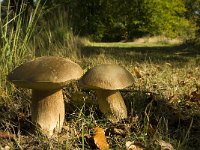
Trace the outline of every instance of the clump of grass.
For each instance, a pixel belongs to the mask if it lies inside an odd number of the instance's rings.
[[[3,10],[5,14],[5,17],[1,16],[0,23],[1,28],[0,33],[2,41],[1,42],[1,47],[0,56],[1,58],[0,65],[1,70],[2,68],[0,82],[1,91],[3,89],[7,91],[5,88],[7,88],[6,83],[6,78],[5,78],[9,71],[10,71],[16,66],[21,63],[25,60],[29,58],[29,59],[33,57],[33,51],[28,48],[28,45],[36,24],[37,19],[39,18],[38,14],[40,14],[39,5],[40,1],[38,1],[35,8],[29,15],[29,19],[27,21],[26,19],[26,24],[23,23],[24,19],[23,17],[23,13],[26,8],[27,7],[23,4],[21,5],[19,14],[12,12],[10,4],[10,1],[8,1],[8,4],[5,11],[0,8],[1,13]]]
[[[19,128],[19,120],[21,112],[27,112],[27,118],[29,113],[27,105],[28,106],[29,102],[26,99],[28,93],[21,90],[16,89],[13,85],[9,84],[6,79],[7,74],[15,67],[23,62],[28,59],[32,59],[34,57],[33,52],[28,46],[37,21],[39,17],[40,12],[39,5],[40,1],[38,1],[34,10],[30,13],[25,15],[29,16],[28,20],[26,20],[26,24],[24,24],[24,12],[26,8],[26,5],[22,4],[20,8],[20,12],[19,14],[11,10],[10,1],[8,1],[8,5],[0,8],[1,13],[0,14],[4,14],[4,16],[1,16],[0,23],[1,46],[0,51],[0,66],[1,70],[0,79],[0,98],[1,118],[0,122],[1,126],[1,130],[9,131],[18,134]]]
[[[69,25],[68,13],[67,12],[64,8],[60,6],[58,10],[58,8],[51,12],[44,13],[42,19],[38,21],[38,27],[36,31],[33,35],[32,37],[31,44],[30,44],[32,49],[35,49],[35,55],[37,56],[50,55],[68,57],[74,60],[77,60],[80,56],[80,51],[79,38],[73,34]]]

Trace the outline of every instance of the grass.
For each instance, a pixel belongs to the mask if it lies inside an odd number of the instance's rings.
[[[1,23],[1,31],[4,41],[1,45],[1,61],[0,66],[1,70],[0,103],[0,131],[12,133],[12,136],[0,135],[0,148],[7,146],[13,149],[92,149],[94,145],[88,138],[93,132],[93,127],[100,126],[105,130],[108,142],[111,149],[125,149],[125,143],[128,141],[134,141],[142,145],[147,149],[160,149],[159,145],[154,141],[159,140],[163,140],[172,145],[175,149],[186,150],[196,150],[200,144],[199,133],[200,119],[200,98],[199,100],[200,76],[200,55],[198,50],[186,45],[177,45],[165,42],[151,43],[142,43],[138,42],[128,43],[90,43],[80,47],[78,38],[74,36],[64,25],[67,15],[63,14],[64,18],[54,19],[51,23],[50,21],[40,22],[39,16],[35,18],[36,22],[31,24],[34,30],[22,34],[21,29],[21,24],[18,25],[17,30],[14,30],[11,25],[6,23],[11,16],[6,17],[7,21]],[[6,75],[15,67],[24,62],[36,57],[44,55],[53,55],[65,57],[69,57],[80,65],[85,71],[98,64],[109,63],[118,64],[123,66],[132,73],[135,79],[135,84],[131,87],[125,90],[120,90],[125,101],[128,110],[129,118],[116,124],[112,124],[103,117],[96,104],[96,99],[94,91],[81,89],[75,82],[64,88],[64,95],[66,107],[66,121],[62,133],[55,138],[49,139],[39,133],[35,134],[31,133],[32,124],[30,118],[30,102],[31,94],[29,90],[15,87],[6,81]],[[45,26],[37,28],[38,24]],[[58,27],[53,29],[53,25]],[[19,19],[19,24],[21,18],[15,17]]]
[[[103,42],[105,43],[101,42],[92,42],[94,43],[90,43],[89,46],[98,47],[120,47],[118,48],[122,47],[124,48],[139,47],[150,47],[165,46],[172,46],[176,44],[166,43],[160,42],[156,43],[152,43],[144,42],[146,43],[134,42],[115,42],[109,43]]]
[[[137,39],[136,39],[130,42],[123,41],[121,42],[110,42],[109,44],[105,42],[94,42],[90,43],[89,41],[85,41],[86,45],[96,47],[119,47],[123,48],[140,47],[155,47],[164,46],[162,47],[168,46],[172,46],[183,43],[183,41],[182,40],[177,38],[178,39],[173,39],[167,38],[163,36],[161,36],[147,37],[149,36]]]
[[[106,63],[114,63],[119,64],[125,67],[135,76],[136,80],[134,87],[131,88],[138,92],[124,92],[125,101],[129,109],[129,116],[139,115],[141,117],[136,127],[132,127],[137,131],[135,136],[130,130],[130,136],[127,140],[140,140],[153,149],[151,143],[157,138],[166,140],[171,142],[176,149],[196,149],[199,141],[197,137],[199,133],[199,122],[198,120],[200,116],[199,111],[199,99],[193,100],[194,98],[191,93],[195,91],[198,95],[199,77],[199,51],[182,45],[178,46],[157,46],[141,47],[120,47],[107,43],[107,47],[98,46],[86,47],[83,51],[85,54],[85,60],[89,65],[91,67],[97,64]],[[136,72],[139,72],[141,77],[137,78]],[[124,145],[125,141],[118,143],[120,145]]]

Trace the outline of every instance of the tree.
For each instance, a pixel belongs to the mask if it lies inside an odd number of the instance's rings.
[[[150,34],[155,34],[157,35],[162,34],[166,36],[173,37],[181,36],[182,37],[186,37],[193,32],[192,26],[185,16],[186,10],[185,4],[183,0],[175,0],[177,1],[171,0],[167,0],[163,1],[159,0],[150,0],[146,6],[149,7],[150,13],[150,23],[147,28],[148,31],[150,31]]]
[[[187,10],[186,15],[186,16],[190,22],[193,22],[191,23],[196,24],[197,28],[196,37],[197,44],[199,44],[200,46],[200,0],[185,0]]]
[[[191,10],[195,14],[196,22],[200,22],[197,16],[199,8],[192,6],[192,2],[199,2],[200,0],[134,0],[70,0],[50,0],[48,1],[42,0],[46,6],[49,11],[49,15],[46,15],[48,19],[55,11],[51,7],[57,8],[62,7],[66,7],[65,11],[69,14],[69,21],[71,24],[74,33],[83,36],[90,36],[93,40],[104,41],[118,41],[126,39],[131,39],[148,35],[162,35],[170,37],[186,37],[193,34],[195,29],[195,24],[188,18],[192,18],[192,15],[187,18],[186,15],[188,10]]]

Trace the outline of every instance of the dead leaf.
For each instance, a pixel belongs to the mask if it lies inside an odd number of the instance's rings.
[[[13,139],[15,136],[16,135],[8,132],[2,131],[0,131],[0,138],[11,139]]]
[[[128,141],[126,143],[126,150],[144,150],[144,146],[140,143],[136,142],[132,141],[134,142]]]
[[[133,69],[137,78],[142,78],[142,76],[140,71],[137,67],[133,67],[135,68]]]
[[[164,141],[165,140],[156,140],[156,142],[155,143],[160,146],[161,150],[174,150],[173,146],[169,143]]]
[[[126,131],[123,129],[115,127],[111,127],[107,129],[105,134],[108,135],[118,135],[125,136],[126,135]]]
[[[113,136],[118,135],[124,137],[125,137],[130,130],[132,126],[131,125],[135,126],[134,122],[131,122],[132,121],[131,119],[133,118],[129,118],[130,122],[133,124],[127,123],[118,123],[114,125],[113,125],[106,129],[105,134],[107,136]]]
[[[125,135],[126,134],[124,130],[116,128],[113,129],[115,134],[121,135]]]
[[[94,130],[94,137],[93,135],[94,142],[99,149],[102,150],[109,150],[109,144],[107,142],[105,134],[103,129],[99,127],[95,127]]]

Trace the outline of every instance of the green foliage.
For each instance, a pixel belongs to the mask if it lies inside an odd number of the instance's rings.
[[[195,37],[196,26],[199,22],[199,14],[197,14],[199,7],[199,0],[175,0],[177,1],[171,0],[129,0],[81,0],[83,1],[75,0],[70,0],[66,1],[62,0],[51,0],[53,1],[46,2],[46,6],[52,11],[52,7],[54,8],[65,7],[69,16],[70,21],[73,31],[76,35],[85,36],[89,37],[96,41],[116,41],[127,40],[136,38],[148,35],[163,35],[167,37],[180,37],[186,39]],[[196,5],[194,7],[193,3]]]
[[[0,66],[1,70],[0,79],[0,88],[4,87],[6,83],[6,76],[9,71],[14,67],[22,62],[25,58],[30,57],[30,55],[34,51],[32,51],[28,48],[28,44],[35,27],[37,19],[38,19],[40,13],[39,9],[39,5],[40,1],[38,1],[38,2],[35,9],[29,14],[29,18],[26,18],[26,23],[24,23],[24,12],[26,9],[26,5],[21,5],[20,8],[20,12],[12,12],[11,10],[10,1],[7,2],[9,3],[3,11],[3,7],[0,7],[0,11],[5,15],[1,16],[0,23],[0,33],[1,37],[0,50]]]
[[[195,23],[197,27],[196,36],[194,40],[195,44],[199,46],[200,46],[200,0],[185,0],[186,5],[187,9],[186,16],[191,22]]]
[[[70,8],[69,10],[72,16],[71,20],[72,20],[73,29],[75,33],[81,35],[79,36],[85,35],[83,36],[91,35],[92,38],[96,40],[100,40],[102,38],[105,28],[106,30],[105,24],[103,21],[106,17],[106,10],[105,12],[106,6],[106,1],[102,0],[85,0],[79,1],[75,0],[70,3]]]
[[[195,27],[195,23],[188,20],[185,16],[187,10],[185,4],[184,0],[164,0],[166,1],[158,0],[119,0],[92,0],[88,1],[84,0],[82,1],[74,1],[69,4],[70,12],[72,16],[72,20],[74,31],[80,35],[89,36],[95,40],[112,41],[117,41],[130,39],[144,36],[145,35],[163,35],[169,37],[177,37],[190,38],[194,36]]]
[[[147,3],[146,5],[150,11],[149,23],[147,27],[147,32],[148,30],[150,34],[156,35],[160,35],[160,34],[164,35],[168,37],[185,37],[193,36],[190,34],[194,33],[193,31],[195,27],[193,26],[191,26],[190,22],[184,17],[186,10],[183,0],[175,0],[177,1],[169,0],[164,1],[154,0],[150,0],[152,1],[147,1]]]

